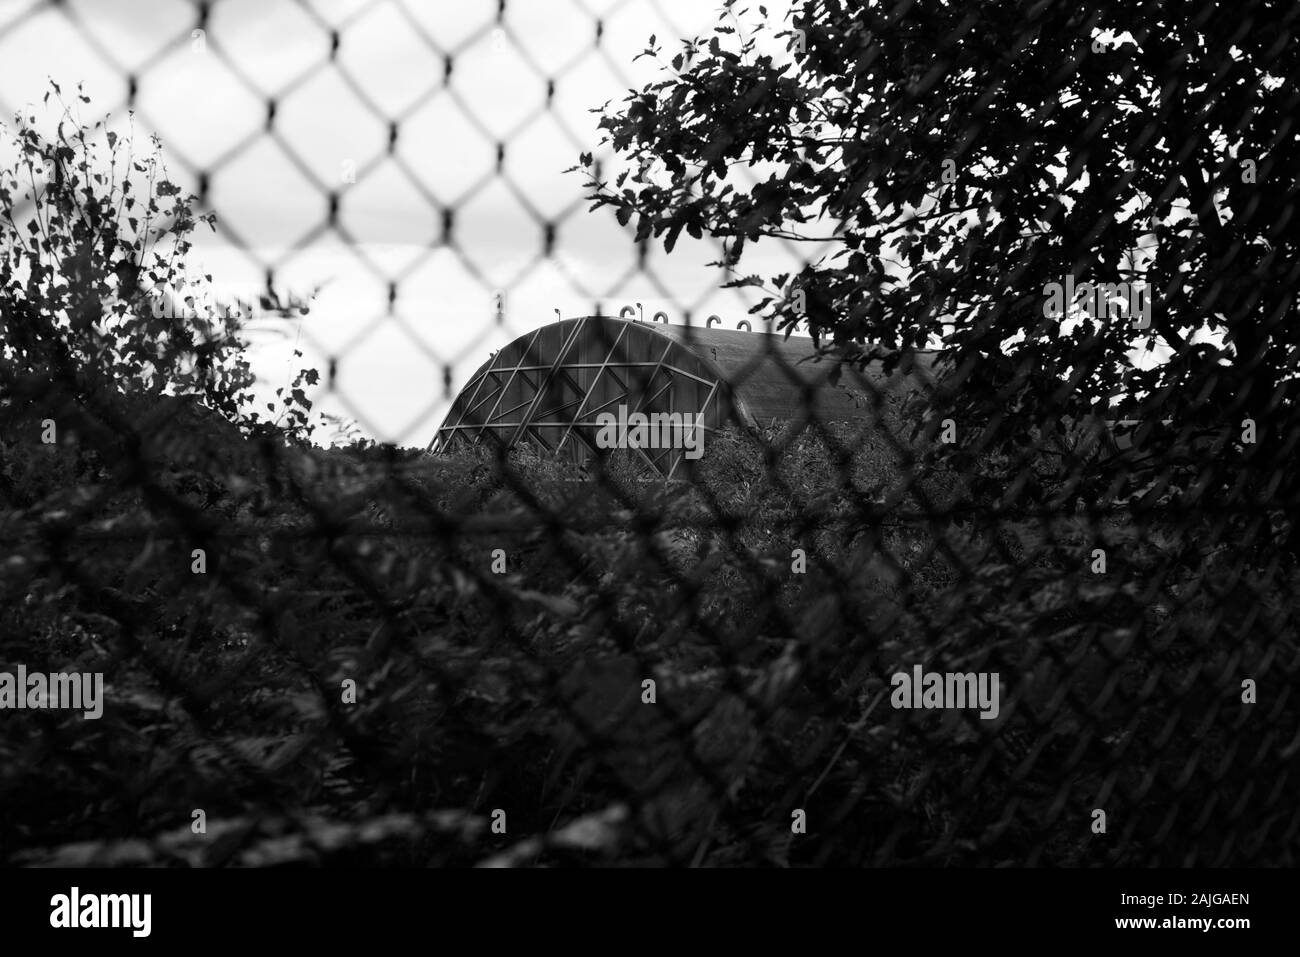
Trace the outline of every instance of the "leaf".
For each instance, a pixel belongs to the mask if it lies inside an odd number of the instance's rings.
[[[665,235],[664,244],[666,252],[671,253],[676,243],[684,224],[679,221],[670,227]]]

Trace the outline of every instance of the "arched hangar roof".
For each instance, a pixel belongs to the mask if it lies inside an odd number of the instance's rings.
[[[823,422],[854,420],[868,414],[871,393],[909,390],[932,376],[932,354],[918,353],[907,366],[886,377],[878,360],[863,370],[845,369],[836,387],[827,382],[833,363],[815,361],[812,340],[755,332],[648,323],[609,317],[585,317],[546,325],[513,340],[482,365],[460,391],[430,447],[441,451],[461,441],[481,442],[490,435],[510,446],[529,438],[551,451],[568,453],[581,460],[595,448],[596,416],[625,404],[631,411],[701,414],[706,432],[736,424],[749,427],[814,417]],[[647,457],[667,475],[680,465],[680,455],[668,449],[648,451]]]

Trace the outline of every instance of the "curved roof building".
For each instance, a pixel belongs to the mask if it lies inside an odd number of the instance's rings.
[[[844,369],[837,386],[827,382],[833,363],[815,361],[812,340],[765,333],[658,324],[606,317],[590,317],[556,322],[525,334],[502,348],[477,370],[458,395],[429,448],[441,452],[461,442],[502,441],[508,448],[526,440],[580,462],[610,446],[611,437],[632,435],[631,442],[659,472],[671,478],[685,459],[698,458],[684,429],[690,424],[702,431],[704,449],[708,433],[730,426],[756,428],[777,421],[846,421],[871,416],[871,393],[909,390],[931,376],[931,354],[919,353],[909,368],[885,377],[878,361],[863,371]],[[646,415],[651,436],[635,433],[636,413]]]

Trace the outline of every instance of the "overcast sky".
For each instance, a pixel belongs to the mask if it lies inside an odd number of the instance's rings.
[[[653,33],[659,40],[708,32],[718,13],[710,0],[511,0],[499,25],[493,0],[218,0],[203,34],[196,34],[197,6],[186,0],[0,0],[0,107],[5,117],[30,104],[43,122],[56,116],[39,105],[51,78],[67,92],[80,82],[93,102],[81,109],[86,121],[113,114],[110,125],[125,133],[129,77],[136,76],[135,137],[157,131],[176,181],[194,190],[197,169],[209,170],[209,200],[223,228],[215,237],[204,228],[191,263],[196,273],[211,272],[219,288],[246,291],[261,286],[265,265],[275,265],[278,286],[303,294],[323,283],[310,316],[294,330],[282,323],[256,333],[255,367],[268,390],[286,383],[295,346],[324,373],[330,355],[338,358],[338,395],[320,396],[321,408],[356,419],[366,435],[424,446],[446,410],[442,368],[453,367],[453,389],[506,340],[561,315],[585,315],[598,298],[609,314],[633,300],[682,322],[681,306],[692,308],[695,323],[716,312],[733,329],[751,300],[719,287],[716,244],[683,237],[670,257],[659,246],[650,256],[651,276],[637,271],[632,235],[605,210],[588,214],[579,175],[561,173],[600,139],[590,110],[658,76],[653,61],[632,62]],[[796,265],[795,252],[769,247],[745,262],[745,272],[778,272]],[[557,261],[538,264],[546,220],[558,220]],[[322,231],[330,190],[340,193],[340,231]],[[442,244],[442,204],[455,207],[454,245]],[[493,316],[495,292],[503,292],[507,327],[497,328]],[[391,122],[397,125],[396,159],[385,158]],[[783,22],[787,2],[766,3],[774,23]],[[393,317],[387,317],[389,282],[398,284]],[[497,142],[506,144],[501,174],[495,172]],[[547,78],[554,78],[554,96],[547,108]],[[330,62],[332,31],[341,42]],[[268,130],[268,102],[276,112]]]

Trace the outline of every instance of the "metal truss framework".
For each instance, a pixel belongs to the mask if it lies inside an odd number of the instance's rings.
[[[564,323],[559,348],[553,350],[544,340],[558,327],[541,327],[503,349],[468,381],[429,448],[441,452],[464,440],[477,445],[490,438],[512,448],[527,440],[555,455],[567,452],[579,463],[607,453],[596,445],[597,415],[625,403],[630,413],[659,411],[690,412],[702,417],[705,437],[725,423],[727,412],[719,397],[727,391],[726,384],[708,372],[700,361],[677,342],[657,334],[644,335],[645,326],[636,322],[617,322],[617,335],[606,335],[611,319],[583,318]],[[667,478],[674,477],[684,457],[680,449],[635,449],[641,459]],[[608,346],[596,362],[588,358],[594,345]]]

